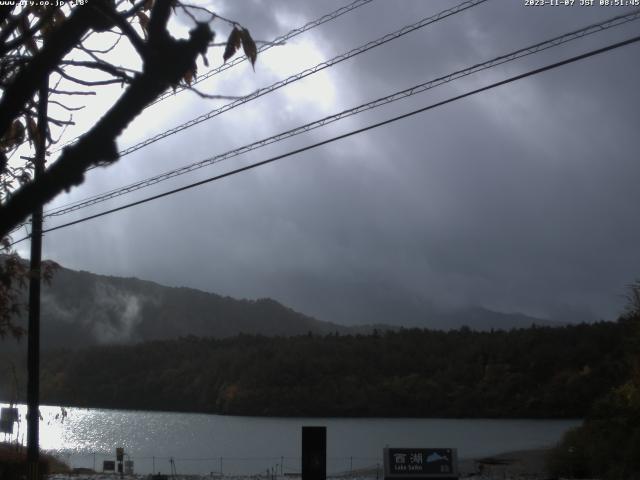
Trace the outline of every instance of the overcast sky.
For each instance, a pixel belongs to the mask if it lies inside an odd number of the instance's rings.
[[[138,277],[173,286],[187,286],[236,297],[272,297],[306,314],[347,323],[367,323],[372,315],[360,306],[381,301],[435,305],[443,308],[475,306],[546,317],[614,318],[622,311],[626,286],[640,277],[640,206],[638,138],[640,131],[640,46],[636,44],[548,72],[241,174],[141,206],[48,234],[44,242],[45,256],[71,268],[112,275]],[[532,7],[519,0],[491,0],[325,70],[131,154],[112,167],[91,171],[84,185],[59,198],[48,207],[61,205],[223,152],[442,75],[630,10],[618,7],[552,6]],[[376,0],[259,56],[254,73],[247,61],[199,85],[210,94],[244,95],[459,3],[435,0]],[[304,146],[552,62],[639,34],[640,21],[634,22],[467,78],[150,188],[47,223],[49,227]],[[339,7],[348,1],[248,0],[213,2],[214,10],[245,25],[256,39],[268,41]],[[121,149],[224,104],[185,92],[149,108],[119,139]],[[78,116],[79,129],[66,134],[70,139],[100,113],[99,105]],[[230,27],[214,21],[218,41],[225,41]],[[211,66],[221,64],[222,49],[210,50]],[[188,20],[182,19],[176,30],[188,28]]]

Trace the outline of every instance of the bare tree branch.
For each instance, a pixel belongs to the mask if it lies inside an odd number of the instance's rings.
[[[121,40],[123,36],[123,34],[119,32],[115,33],[118,37],[114,43],[110,46],[106,48],[101,50],[97,49],[90,49],[82,45],[84,41],[80,43],[79,49],[90,55],[93,58],[97,60],[98,58],[94,54],[107,54],[114,50]]]
[[[282,46],[286,45],[286,41],[281,41],[275,42],[269,41],[255,40],[254,38],[254,43],[263,45],[278,46]],[[228,42],[221,42],[215,43],[216,42],[209,44],[209,47],[225,47],[227,43]]]
[[[144,41],[133,28],[129,22],[124,18],[119,15],[115,15],[114,20],[115,23],[129,40],[140,56],[144,58],[146,54],[147,47]]]
[[[34,38],[35,34],[42,29],[45,24],[53,19],[55,12],[54,8],[48,8],[45,14],[40,17],[26,32],[24,32],[13,40],[0,45],[0,56],[1,56],[12,50],[16,49],[26,44],[29,40]],[[21,14],[26,16],[26,13]]]
[[[102,80],[91,81],[83,80],[68,74],[61,68],[56,68],[55,71],[64,78],[74,83],[85,86],[99,86],[115,84],[125,82],[129,83],[131,79],[125,75],[124,78],[118,78],[114,79]]]
[[[64,95],[72,95],[70,96],[79,95],[96,95],[96,92],[90,91],[71,91],[55,89],[50,89],[51,94],[52,93]]]
[[[0,24],[2,24],[10,15],[13,10],[17,4],[11,4],[7,5],[4,5],[0,6]]]
[[[76,125],[74,124],[76,123],[71,120],[59,120],[52,117],[48,117],[48,122],[58,126],[71,125]]]
[[[169,87],[177,84],[184,75],[193,65],[197,56],[206,50],[207,46],[212,39],[213,34],[206,24],[200,24],[190,32],[189,40],[175,40],[162,28],[168,18],[168,7],[163,9],[163,4],[170,2],[157,2],[151,17],[157,22],[153,34],[150,28],[149,42],[152,43],[151,54],[144,58],[144,66],[143,73],[136,77],[113,107],[76,143],[63,149],[61,156],[44,173],[37,182],[31,182],[18,189],[0,208],[0,237],[4,236],[28,216],[35,207],[49,201],[59,193],[81,183],[84,179],[86,169],[95,165],[107,165],[119,159],[115,140],[132,120],[150,103],[159,95]]]
[[[100,70],[127,81],[131,80],[131,77],[126,73],[127,71],[135,74],[140,73],[133,70],[121,67],[117,67],[112,64],[99,60],[92,62],[84,61],[64,60],[61,64],[65,65],[81,67]]]
[[[0,133],[5,132],[24,104],[32,98],[44,79],[73,48],[87,31],[93,28],[97,30],[104,29],[107,24],[96,19],[96,13],[100,7],[107,8],[109,4],[108,0],[94,0],[74,9],[72,13],[62,25],[53,31],[49,40],[32,60],[16,76],[11,83],[5,90],[0,103]]]
[[[146,2],[146,0],[140,0],[132,6],[129,10],[121,12],[120,13],[119,15],[125,18],[129,18],[132,17],[142,10]]]
[[[0,32],[0,42],[3,43],[7,41],[7,40],[13,33],[17,28],[20,21],[20,15],[15,15],[11,16],[7,16],[8,20],[7,24],[3,26]]]
[[[187,89],[193,92],[202,98],[208,99],[219,100],[229,100],[231,101],[238,100],[244,97],[240,96],[230,96],[222,95],[208,94],[203,92],[199,90],[195,87],[188,86]]]
[[[0,249],[9,252],[11,245],[7,236],[22,226],[34,208],[45,204],[61,192],[83,182],[86,171],[95,166],[105,166],[118,160],[117,138],[140,112],[166,90],[190,79],[195,74],[197,55],[205,55],[214,35],[206,23],[198,23],[199,12],[206,12],[210,21],[218,16],[203,7],[188,6],[184,11],[197,24],[186,40],[175,40],[169,33],[167,25],[171,14],[179,4],[179,0],[139,0],[130,7],[129,0],[90,0],[78,6],[67,5],[63,10],[59,8],[21,8],[15,16],[13,6],[0,4],[0,213]],[[67,105],[62,96],[96,95],[95,87],[115,83],[128,83],[118,100],[79,140],[60,149],[58,157],[37,180],[33,180],[34,160],[29,154],[20,156],[22,162],[11,160],[27,150],[26,142],[51,145],[59,142],[68,125],[74,124],[71,112],[85,108]],[[18,271],[8,271],[0,261],[0,337],[10,333],[19,334],[11,320],[11,315],[20,308],[16,299],[11,293],[23,278]],[[141,72],[115,64],[107,57],[125,36],[141,58]],[[48,90],[49,103],[58,107],[62,115],[40,116],[38,123],[34,122],[36,92],[49,75],[54,86]],[[207,94],[191,88],[200,98],[234,100],[241,97]],[[106,39],[112,44],[91,49],[92,35],[100,35],[99,41]],[[66,81],[87,87],[76,91],[63,87]],[[103,73],[96,78],[83,76],[90,70]],[[140,22],[145,38],[137,30],[136,21]],[[79,56],[66,58],[74,50]],[[235,26],[236,22],[217,17]],[[44,132],[36,127],[45,123]],[[6,273],[9,283],[3,284]]]
[[[49,103],[51,104],[55,104],[68,111],[77,111],[81,110],[85,108],[85,106],[73,107],[66,105],[61,102],[54,100],[49,99]]]

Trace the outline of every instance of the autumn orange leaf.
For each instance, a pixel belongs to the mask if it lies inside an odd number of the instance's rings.
[[[187,85],[191,85],[194,79],[196,79],[197,75],[197,67],[195,64],[191,69],[187,71],[183,77],[183,79]]]

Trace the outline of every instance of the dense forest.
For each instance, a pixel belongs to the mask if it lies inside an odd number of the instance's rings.
[[[419,327],[448,330],[467,325],[476,330],[527,327],[533,324],[554,326],[563,325],[560,321],[544,320],[515,313],[501,313],[478,307],[442,311],[430,305],[423,305],[409,315],[410,306],[392,302],[392,309],[383,316],[394,325],[366,325],[346,326],[314,318],[296,311],[273,299],[265,298],[252,300],[232,298],[190,288],[169,287],[145,280],[100,275],[57,267],[51,284],[43,285],[42,300],[42,349],[73,348],[79,345],[132,344],[148,341],[173,339],[189,335],[220,338],[232,337],[241,333],[271,336],[291,336],[305,334],[310,331],[322,335],[335,332],[342,334],[372,333],[374,327],[380,330],[397,329],[402,321],[420,318]],[[17,351],[26,346],[7,341],[1,347]],[[27,328],[26,309],[15,323]],[[27,303],[27,290],[25,285],[22,302]],[[0,266],[4,258],[0,254]]]
[[[603,478],[609,480],[624,480],[640,478],[640,282],[636,282],[631,288],[629,308],[623,319],[626,333],[622,340],[626,361],[627,377],[623,383],[618,385],[596,400],[586,416],[582,425],[568,432],[559,444],[550,452],[548,466],[551,474],[558,477],[587,478]]]
[[[573,418],[586,416],[593,401],[629,379],[630,366],[623,347],[632,327],[624,320],[555,328],[539,327],[507,331],[479,332],[464,328],[448,332],[411,329],[367,335],[308,335],[293,337],[270,337],[243,335],[225,339],[182,338],[177,340],[147,342],[132,346],[108,346],[50,352],[42,360],[41,394],[43,403],[92,407],[206,412],[247,415],[305,416],[373,416]]]

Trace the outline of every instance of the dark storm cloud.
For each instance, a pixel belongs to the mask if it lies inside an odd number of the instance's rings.
[[[380,320],[375,311],[398,312],[389,322],[404,320],[416,323],[433,304],[442,307],[479,305],[504,311],[519,311],[541,316],[614,317],[620,310],[625,286],[640,275],[640,222],[636,222],[640,193],[636,187],[640,171],[635,142],[639,124],[637,46],[633,46],[510,85],[359,136],[211,185],[50,235],[45,243],[48,255],[71,267],[152,279],[166,284],[186,285],[241,297],[273,296],[298,309],[325,319],[356,323]],[[310,89],[305,97],[292,97],[286,88],[128,157],[110,171],[93,176],[100,188],[85,183],[78,198],[242,144],[620,13],[616,8],[559,7],[527,8],[520,2],[496,0],[431,26],[327,70],[329,91]],[[449,1],[375,1],[278,49],[291,52],[299,42],[309,41],[326,59],[452,5]],[[249,155],[244,162],[259,160],[464,91],[625,37],[638,29],[634,24],[446,86],[406,101]],[[281,2],[224,2],[222,14],[243,22],[256,38],[269,39],[340,6],[341,2]],[[143,120],[151,133],[212,109],[212,105],[191,97],[156,109]],[[250,90],[279,79],[263,56],[252,74],[250,67],[210,83],[209,88],[227,93]],[[243,164],[239,160],[171,183],[177,185]],[[282,67],[294,72],[311,66],[293,55]],[[331,94],[331,109],[316,102]],[[171,187],[166,183],[149,193]]]

